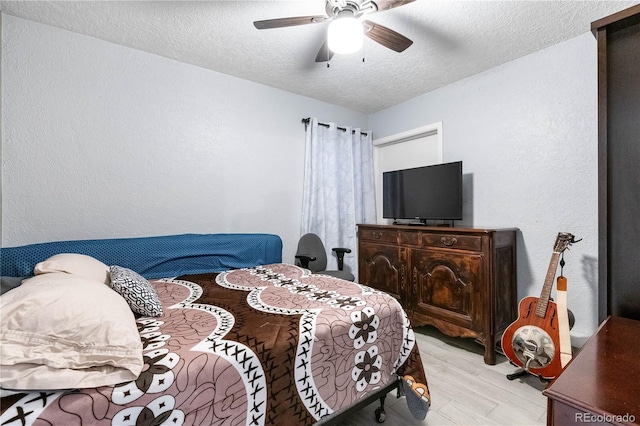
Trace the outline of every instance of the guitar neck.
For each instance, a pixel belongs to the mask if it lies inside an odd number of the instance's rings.
[[[551,259],[541,294],[537,304],[535,314],[539,317],[544,318],[546,314],[554,279],[559,261],[561,253],[554,251],[552,255]]]

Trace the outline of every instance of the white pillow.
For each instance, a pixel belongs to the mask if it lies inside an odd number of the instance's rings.
[[[0,297],[0,387],[7,389],[28,389],[35,390],[97,387],[135,380],[143,368],[142,344],[133,314],[123,298],[102,282],[64,273],[48,273],[25,280],[21,286],[10,291]]]
[[[100,261],[90,256],[81,254],[71,253],[61,253],[53,256],[37,264],[34,269],[34,275],[56,272],[62,272],[100,281],[109,285],[109,267]]]

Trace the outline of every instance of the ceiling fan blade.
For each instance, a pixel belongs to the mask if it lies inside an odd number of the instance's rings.
[[[304,25],[309,24],[320,23],[330,19],[330,18],[320,15],[315,16],[307,16],[295,17],[281,18],[257,21],[252,22],[257,29],[268,29],[286,27]]]
[[[411,3],[416,0],[373,0],[373,3],[375,3],[378,11],[382,11],[391,9],[405,5]]]
[[[388,48],[397,52],[402,52],[414,43],[413,41],[402,35],[384,26],[366,20],[363,22],[365,29],[365,35],[371,39]]]
[[[315,59],[315,62],[328,62],[332,57],[334,53],[328,48],[328,44],[326,40],[325,41],[319,50]]]

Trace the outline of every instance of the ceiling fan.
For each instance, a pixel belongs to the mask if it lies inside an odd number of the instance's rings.
[[[329,21],[333,23],[339,21],[344,22],[348,19],[352,20],[356,19],[362,28],[357,28],[357,30],[381,45],[397,52],[402,52],[411,45],[413,41],[391,29],[367,20],[361,20],[363,16],[377,12],[391,9],[411,3],[416,0],[326,0],[326,16],[322,15],[291,17],[254,21],[254,26],[259,30],[321,23]],[[335,52],[331,48],[330,41],[325,41],[318,53],[315,62],[324,62],[329,61]]]

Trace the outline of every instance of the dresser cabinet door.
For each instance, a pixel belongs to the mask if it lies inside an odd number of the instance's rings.
[[[480,278],[482,262],[482,255],[478,253],[461,253],[447,250],[413,249],[411,257],[411,264],[413,303],[413,311],[418,314],[422,314],[464,327],[474,329],[479,326],[480,312],[484,295]]]
[[[405,263],[401,258],[401,253],[406,252],[397,246],[391,246],[362,242],[359,247],[359,281],[371,287],[385,292],[400,300],[405,297],[405,293],[403,289],[403,283],[406,282],[406,270]]]

